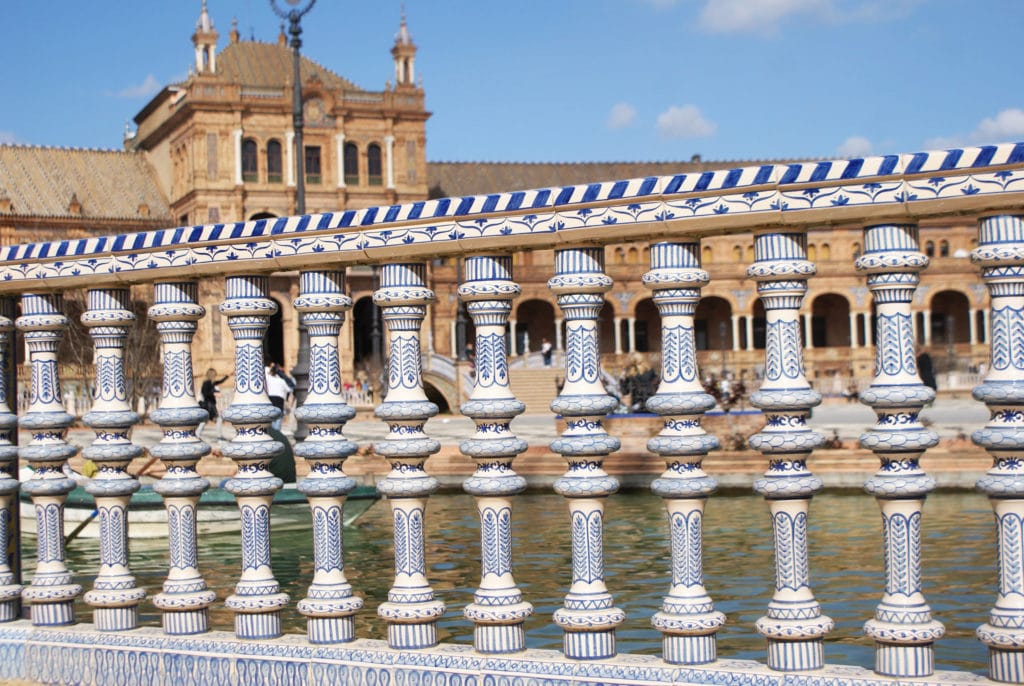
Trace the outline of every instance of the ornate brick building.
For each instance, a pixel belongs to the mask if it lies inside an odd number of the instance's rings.
[[[240,220],[271,220],[295,213],[295,155],[303,154],[307,212],[394,205],[405,202],[640,177],[689,174],[747,165],[752,161],[554,164],[426,162],[425,93],[415,74],[416,48],[403,16],[391,50],[395,78],[380,91],[364,90],[305,56],[301,63],[305,150],[295,151],[292,118],[292,54],[282,33],[275,42],[244,41],[233,27],[226,46],[218,52],[218,34],[204,3],[191,40],[196,62],[187,80],[163,88],[135,117],[136,129],[126,133],[124,152],[0,145],[0,240],[7,244]],[[818,275],[810,281],[803,314],[808,375],[826,392],[845,386],[847,377],[869,377],[873,360],[871,299],[852,262],[861,249],[861,228],[839,224],[810,232],[808,257],[818,265]],[[975,229],[967,221],[962,225],[921,226],[921,244],[933,260],[917,292],[915,321],[919,343],[929,347],[939,363],[967,368],[983,360],[988,296],[967,256],[975,241]],[[703,243],[703,261],[712,278],[697,312],[697,342],[705,369],[757,375],[763,358],[764,309],[743,269],[754,257],[750,234],[713,237]],[[607,270],[616,282],[602,313],[602,348],[608,368],[615,374],[635,352],[656,356],[660,346],[657,309],[639,280],[648,263],[648,247],[641,243],[606,247]],[[542,251],[516,254],[516,277],[524,290],[512,314],[512,351],[534,365],[543,339],[561,343],[561,316],[546,283],[553,271],[553,253]],[[457,404],[458,380],[455,368],[458,264],[440,258],[429,263],[428,277],[438,297],[426,323],[425,380],[450,407]],[[342,349],[346,376],[369,364],[373,347],[373,274],[369,268],[349,269],[349,291],[356,305],[343,330]],[[268,339],[268,355],[292,366],[298,348],[297,317],[290,303],[297,292],[297,274],[280,272],[272,277],[272,295],[282,308]],[[196,340],[198,368],[232,366],[230,335],[216,307],[209,306]],[[223,282],[207,278],[201,285],[204,302],[213,306],[223,298]]]

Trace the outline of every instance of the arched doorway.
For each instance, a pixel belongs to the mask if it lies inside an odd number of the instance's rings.
[[[652,298],[645,298],[638,303],[635,309],[635,340],[637,352],[661,352],[661,330],[660,314]]]
[[[611,302],[605,300],[598,316],[597,328],[600,353],[614,353],[616,349],[615,344],[615,312],[614,307]]]
[[[759,350],[765,349],[766,345],[767,322],[763,299],[757,298],[753,304],[752,309],[752,349]]]
[[[957,343],[970,343],[969,301],[966,295],[957,291],[945,290],[935,294],[931,301],[931,340],[933,345],[937,346],[944,345],[951,346]]]
[[[555,315],[554,308],[549,302],[538,299],[530,299],[519,303],[514,318],[516,322],[514,336],[512,353],[516,355],[524,354],[530,351],[540,351],[542,340],[546,338],[554,344],[555,339]]]
[[[813,300],[811,310],[811,331],[813,347],[850,347],[851,343],[850,320],[850,310],[849,301],[840,294],[829,293],[818,296]]]
[[[732,313],[731,304],[723,298],[715,296],[710,296],[702,299],[697,306],[694,323],[696,350],[717,350],[724,351],[731,350],[733,346],[731,319]]]
[[[284,363],[284,341],[282,321],[282,308],[281,304],[277,299],[271,298],[277,306],[275,313],[270,318],[268,328],[264,340],[264,349],[265,363],[269,365],[271,362],[275,362],[279,365],[283,367]]]
[[[373,352],[373,341],[372,337],[375,319],[380,324],[376,306],[373,302],[371,296],[367,295],[358,299],[354,304],[351,315],[353,324],[353,360],[356,367],[365,366],[371,359]]]

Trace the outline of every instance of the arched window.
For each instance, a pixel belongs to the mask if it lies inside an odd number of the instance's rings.
[[[807,259],[812,262],[817,262],[817,246],[814,244],[809,244],[807,248]]]
[[[740,245],[735,245],[733,248],[734,259],[737,263],[741,263],[743,260],[743,247]]]
[[[831,252],[829,244],[826,243],[821,245],[820,252],[820,257],[821,261],[829,261],[831,258]]]
[[[925,244],[925,252],[926,256],[931,257],[935,257],[935,247],[933,241],[927,241]]]
[[[755,259],[755,253],[753,245],[748,245],[746,248],[746,263],[753,263]]]
[[[242,145],[242,178],[243,182],[258,182],[258,165],[257,144],[254,139],[248,138],[243,140]]]
[[[626,264],[626,254],[625,249],[621,247],[616,247],[614,253],[615,257],[614,259],[614,263],[619,264]]]
[[[280,141],[273,139],[267,143],[267,179],[268,183],[278,183],[282,182],[282,147]]]
[[[950,253],[950,246],[948,240],[941,240],[939,248],[939,253],[941,257],[948,257]]]
[[[369,185],[374,186],[379,186],[383,184],[382,167],[382,160],[381,147],[375,143],[369,145],[367,149],[367,158],[368,180]]]
[[[702,249],[702,264],[706,265],[711,263],[713,254],[711,246],[705,245]]]
[[[634,247],[629,247],[627,255],[627,260],[629,264],[639,264],[640,260],[638,248]]]
[[[344,180],[346,185],[359,185],[358,156],[358,148],[356,144],[350,142],[345,144],[343,156],[343,168]]]
[[[852,248],[853,254],[853,258],[856,259],[861,256],[862,252],[861,244],[858,242],[854,242]]]

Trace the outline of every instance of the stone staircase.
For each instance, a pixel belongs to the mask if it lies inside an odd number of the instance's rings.
[[[550,413],[550,404],[557,394],[556,381],[564,377],[564,368],[553,366],[551,367],[514,367],[509,370],[511,389],[516,398],[526,405],[526,413]]]

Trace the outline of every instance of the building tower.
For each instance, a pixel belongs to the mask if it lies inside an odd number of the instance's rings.
[[[195,73],[200,74],[216,74],[216,49],[218,36],[207,10],[206,0],[203,0],[201,12],[196,24],[196,29],[192,39],[195,49]]]
[[[407,28],[405,13],[403,4],[400,27],[395,36],[395,42],[391,52],[394,59],[395,71],[395,84],[398,89],[415,88],[415,75],[414,64],[416,52],[416,47]]]

